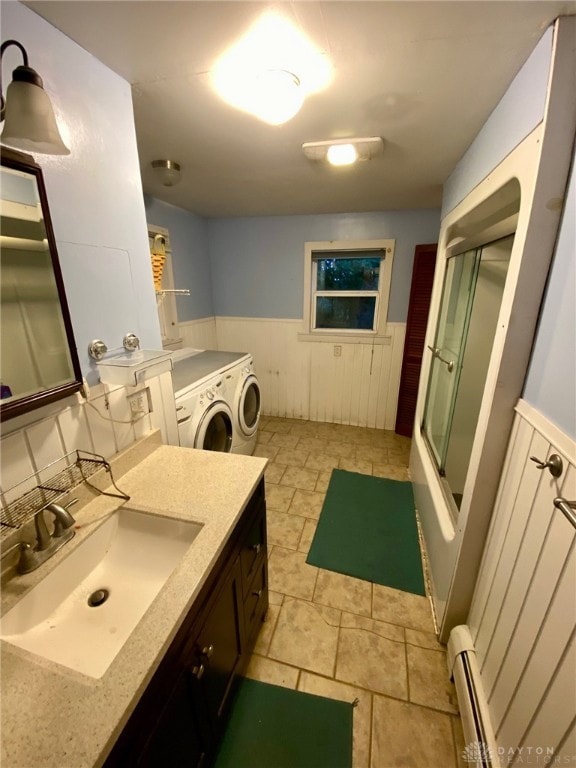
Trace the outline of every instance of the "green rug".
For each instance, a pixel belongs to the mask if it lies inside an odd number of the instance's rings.
[[[353,707],[351,703],[333,700],[243,678],[236,693],[228,723],[213,768],[352,768],[352,729]]]
[[[415,594],[425,595],[425,590],[412,488],[412,483],[381,478],[335,469],[332,474],[314,538],[307,559],[309,564]]]

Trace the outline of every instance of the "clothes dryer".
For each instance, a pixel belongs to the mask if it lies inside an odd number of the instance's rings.
[[[175,398],[179,441],[180,446],[223,452],[230,452],[234,450],[234,424],[229,383],[230,370],[245,363],[251,357],[245,353],[210,350],[183,349],[179,351],[173,358],[172,380]]]
[[[227,374],[227,380],[228,402],[230,403],[233,415],[233,437],[232,452],[241,454],[251,455],[254,451],[256,445],[261,405],[261,397],[260,386],[255,373],[252,356],[248,356],[233,367]]]

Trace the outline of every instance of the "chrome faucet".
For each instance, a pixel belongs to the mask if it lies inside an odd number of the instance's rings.
[[[20,557],[16,566],[17,573],[22,574],[28,573],[39,567],[76,534],[73,528],[75,520],[67,509],[55,503],[50,503],[35,514],[34,518],[37,542],[33,550],[30,543],[21,541],[4,552],[1,556],[6,556],[15,549],[20,548]],[[55,519],[53,532],[49,533],[44,514],[46,511],[51,512]],[[72,506],[78,499],[74,499],[67,507]]]
[[[63,507],[55,503],[51,503],[36,513],[34,518],[37,538],[37,544],[34,551],[43,552],[49,549],[55,551],[64,543],[73,537],[75,533],[71,528],[75,521],[71,514]],[[51,512],[55,518],[54,529],[52,535],[49,534],[44,515],[45,510]],[[53,547],[56,542],[58,547]]]

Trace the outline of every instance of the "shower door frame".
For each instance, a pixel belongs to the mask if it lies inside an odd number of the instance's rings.
[[[572,37],[576,28],[576,19],[568,17],[556,21],[550,76],[544,120],[442,220],[437,265],[425,344],[433,346],[448,255],[460,221],[515,178],[520,186],[520,206],[506,282],[460,511],[454,523],[450,501],[421,430],[432,354],[426,349],[422,367],[410,463],[416,503],[422,526],[430,569],[432,596],[440,630],[440,639],[445,643],[452,627],[466,622],[497,492],[516,403],[522,392],[543,294],[557,234],[561,205],[551,206],[550,201],[561,201],[565,193],[576,131],[576,105],[573,98],[574,83]],[[482,244],[509,232],[500,232],[496,218],[469,246]]]

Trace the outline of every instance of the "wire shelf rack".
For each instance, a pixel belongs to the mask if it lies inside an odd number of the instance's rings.
[[[28,490],[14,500],[4,505],[0,510],[0,540],[7,538],[13,531],[21,527],[34,517],[37,512],[45,508],[48,504],[56,502],[72,489],[85,482],[99,470],[104,469],[110,476],[112,484],[118,493],[105,492],[95,488],[100,494],[117,497],[128,500],[129,496],[120,491],[115,484],[109,462],[102,456],[85,451],[76,450],[49,464],[41,470],[25,479],[6,491],[5,496],[14,496],[20,486],[30,487],[30,480],[37,480],[39,475],[44,476],[52,466],[56,473],[45,481],[36,484],[34,488]]]

